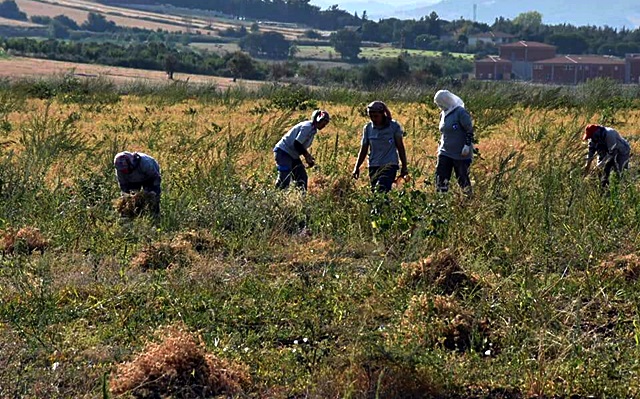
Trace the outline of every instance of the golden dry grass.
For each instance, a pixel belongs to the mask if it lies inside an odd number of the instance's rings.
[[[178,325],[160,329],[156,334],[161,342],[149,342],[145,347],[132,361],[120,364],[111,383],[110,390],[115,395],[130,393],[137,397],[152,398],[167,395],[183,398],[197,398],[223,394],[230,395],[241,393],[250,381],[249,369],[244,365],[222,359],[206,352],[204,345],[186,330],[186,326]]]
[[[71,73],[78,77],[95,78],[106,78],[117,83],[129,83],[136,82],[161,83],[168,82],[166,73],[162,71],[155,71],[130,68],[107,66],[48,60],[23,57],[13,57],[9,59],[0,59],[0,77],[11,79],[36,78],[61,75]],[[180,74],[176,73],[173,78],[177,81],[185,81],[189,78],[189,83],[211,84],[221,88],[238,87],[256,88],[265,82],[242,80],[235,82],[230,78],[224,78],[211,76],[191,74]]]
[[[18,252],[25,253],[30,253],[37,250],[42,252],[49,246],[49,240],[43,236],[39,229],[27,226],[16,230],[11,228],[6,230],[1,233],[1,248],[3,252],[10,253]]]

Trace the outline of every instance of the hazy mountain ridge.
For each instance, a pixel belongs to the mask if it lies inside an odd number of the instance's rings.
[[[634,0],[621,0],[607,3],[604,8],[602,0],[567,0],[563,1],[541,0],[533,2],[518,2],[511,0],[449,0],[418,2],[402,1],[389,2],[388,0],[370,2],[354,0],[343,3],[338,3],[341,8],[352,12],[357,11],[360,16],[365,9],[370,19],[376,20],[380,18],[397,17],[403,19],[417,19],[434,11],[444,19],[450,20],[462,17],[469,19],[473,19],[473,5],[477,3],[477,21],[492,23],[498,17],[512,18],[523,12],[535,10],[543,14],[543,22],[549,24],[556,24],[567,23],[575,25],[590,25],[635,28],[640,27],[640,1]],[[313,3],[323,7],[329,6],[331,1],[321,0]]]

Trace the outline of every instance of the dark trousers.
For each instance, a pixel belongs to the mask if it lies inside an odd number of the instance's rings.
[[[396,165],[385,165],[387,166],[375,167],[369,167],[369,175],[372,191],[383,192],[388,192],[391,190],[393,182],[395,181],[397,173],[400,168]]]
[[[602,187],[607,187],[609,183],[609,178],[612,171],[615,171],[619,176],[624,170],[628,169],[629,158],[629,154],[622,154],[618,153],[610,160],[605,164],[602,174],[601,179],[601,183]]]
[[[456,160],[444,155],[439,155],[436,170],[436,187],[438,192],[447,192],[449,188],[449,184],[452,175],[452,171],[456,171],[455,172],[459,185],[467,195],[471,193],[471,183],[469,173],[471,163],[471,159],[461,160]]]
[[[300,159],[295,159],[285,152],[281,150],[275,150],[274,153],[276,163],[278,171],[278,175],[276,183],[276,188],[285,189],[290,185],[292,177],[294,179],[296,187],[305,190],[307,189],[308,177],[305,166]]]

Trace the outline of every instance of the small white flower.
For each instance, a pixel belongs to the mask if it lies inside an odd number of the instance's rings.
[[[485,356],[491,356],[491,350],[486,350],[484,353]]]
[[[60,365],[60,363],[58,362],[54,362],[52,365],[52,370],[55,371]]]
[[[299,341],[298,343],[298,340],[294,340],[293,344],[294,342],[294,345],[298,345]]]
[[[244,351],[246,354],[249,350],[249,348],[247,347],[246,348],[245,346]]]
[[[303,338],[303,342],[306,343],[308,342],[308,338]]]

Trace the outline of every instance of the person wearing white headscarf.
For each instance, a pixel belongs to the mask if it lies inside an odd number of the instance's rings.
[[[434,103],[441,109],[439,129],[441,133],[440,143],[438,149],[438,159],[436,169],[436,189],[440,192],[447,192],[453,171],[455,171],[458,183],[465,193],[471,194],[471,183],[469,175],[469,171],[473,155],[474,130],[471,116],[465,108],[463,100],[447,90],[440,90],[434,95]]]

